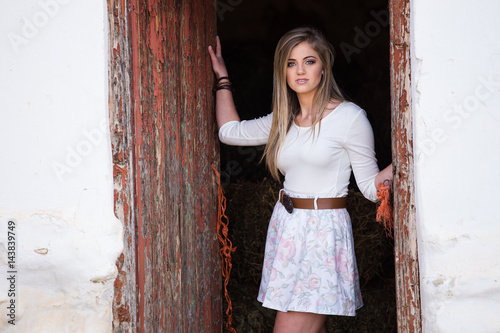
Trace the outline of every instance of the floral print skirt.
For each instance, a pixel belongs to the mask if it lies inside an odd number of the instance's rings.
[[[265,307],[285,312],[290,311],[308,312],[320,314],[354,316],[356,310],[363,306],[360,289],[358,272],[356,263],[350,217],[346,209],[328,209],[316,210],[294,209],[290,215],[281,203],[277,201],[268,228],[262,277],[258,299]],[[293,194],[294,197],[305,197]]]

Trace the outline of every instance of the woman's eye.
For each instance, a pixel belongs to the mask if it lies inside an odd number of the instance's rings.
[[[295,65],[295,63],[293,62],[288,62],[287,67],[291,67]]]
[[[306,64],[313,65],[311,64],[315,64],[315,61],[313,60],[310,60],[306,61]]]

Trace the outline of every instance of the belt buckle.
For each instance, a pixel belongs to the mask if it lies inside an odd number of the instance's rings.
[[[282,198],[283,205],[289,214],[292,214],[293,210],[293,203],[290,197],[285,193],[283,193]]]

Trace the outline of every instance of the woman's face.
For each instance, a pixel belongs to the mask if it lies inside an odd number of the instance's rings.
[[[286,77],[288,86],[298,94],[315,94],[322,77],[323,65],[316,51],[306,42],[302,42],[297,45],[291,50],[287,64]]]

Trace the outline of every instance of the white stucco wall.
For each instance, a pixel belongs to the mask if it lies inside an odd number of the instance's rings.
[[[412,75],[416,188],[422,310],[424,332],[500,332],[500,221],[498,191],[500,187],[500,56],[500,2],[496,0],[467,1],[463,0],[413,0],[412,5]]]
[[[0,2],[0,249],[0,332],[111,332],[113,283],[116,272],[115,261],[122,249],[122,225],[113,212],[113,193],[111,151],[109,133],[107,96],[107,25],[106,2],[99,0],[5,0]],[[15,222],[15,297],[9,297],[9,267],[7,234],[9,220]],[[9,304],[13,298],[15,302],[15,326],[8,323]]]

